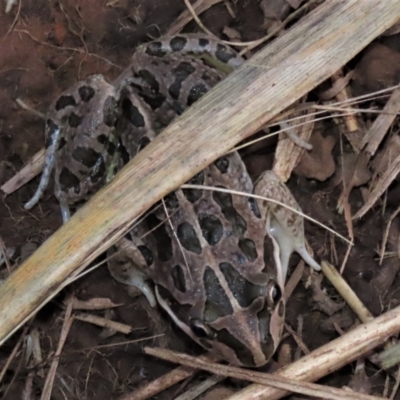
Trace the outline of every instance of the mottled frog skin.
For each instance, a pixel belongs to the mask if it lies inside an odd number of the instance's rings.
[[[305,249],[303,218],[278,204],[225,192],[194,189],[184,189],[173,192],[136,227],[110,250],[109,271],[118,281],[139,287],[153,305],[159,303],[179,327],[203,347],[222,356],[234,365],[261,366],[271,358],[279,343],[284,323],[285,305],[283,294],[289,258],[294,250],[315,268],[320,268]],[[45,166],[38,190],[26,207],[30,208],[37,202],[47,186],[54,169],[55,194],[60,203],[64,222],[69,218],[70,212],[108,182],[121,167],[156,137],[160,131],[243,61],[232,49],[210,38],[199,35],[178,35],[138,47],[128,68],[112,84],[100,75],[93,75],[71,87],[52,103],[46,122],[47,153]],[[267,171],[253,184],[238,153],[233,152],[218,159],[190,180],[190,183],[270,197],[295,209],[300,209],[290,192],[273,171]]]

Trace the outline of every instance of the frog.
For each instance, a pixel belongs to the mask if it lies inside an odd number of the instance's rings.
[[[179,327],[198,344],[235,365],[257,367],[266,364],[276,351],[282,335],[286,304],[284,289],[290,255],[295,251],[315,270],[321,269],[306,248],[303,221],[298,204],[288,188],[273,171],[265,171],[254,183],[237,151],[220,157],[188,182],[198,188],[181,188],[171,193],[136,226],[110,249],[108,267],[112,276],[119,282],[139,288],[154,307],[158,303]],[[107,184],[121,168],[154,139],[164,128],[233,70],[243,64],[243,59],[231,48],[205,35],[182,34],[151,42],[138,47],[128,67],[111,83],[100,75],[93,75],[69,88],[54,101],[46,119],[46,160],[38,190],[25,207],[30,208],[37,203],[47,186],[54,168],[55,195],[59,201],[64,223],[70,218],[70,210],[86,201],[100,188]],[[216,188],[207,191],[202,186]],[[266,201],[266,197],[278,202]]]

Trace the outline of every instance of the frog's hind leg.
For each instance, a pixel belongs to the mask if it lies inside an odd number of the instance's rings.
[[[34,195],[23,207],[28,210],[37,204],[47,187],[50,179],[51,173],[54,167],[56,159],[56,153],[60,142],[61,136],[61,132],[62,128],[49,118],[46,123],[46,138],[47,138],[45,159],[44,166],[39,185]]]
[[[295,250],[304,260],[308,264],[316,270],[320,271],[320,266],[307,251],[305,242],[303,217],[301,214],[301,209],[288,188],[273,171],[267,171],[262,174],[255,185],[255,193],[260,196],[266,197],[281,203],[265,202],[258,200],[259,207],[262,214],[267,213],[266,225],[269,233],[279,244],[283,278],[287,273],[288,265],[290,256]]]
[[[217,40],[204,36],[204,34],[179,34],[173,36],[167,37],[142,45],[137,48],[137,52],[145,53],[151,56],[162,57],[166,54],[191,54],[206,58],[206,61],[215,67],[228,73],[240,66],[244,63],[244,59],[233,49]]]

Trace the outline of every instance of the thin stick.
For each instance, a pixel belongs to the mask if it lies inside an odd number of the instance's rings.
[[[145,347],[144,352],[167,361],[179,363],[189,367],[200,368],[215,374],[246,380],[275,388],[316,397],[320,397],[327,400],[382,400],[382,397],[371,396],[358,393],[348,392],[341,389],[314,384],[312,383],[300,382],[292,380],[275,375],[248,370],[209,362],[185,354],[173,352],[165,349]]]

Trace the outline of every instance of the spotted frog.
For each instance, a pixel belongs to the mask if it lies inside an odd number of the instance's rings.
[[[238,152],[233,152],[218,159],[190,180],[191,184],[210,186],[216,190],[194,189],[180,189],[170,194],[147,214],[146,218],[110,250],[109,271],[119,282],[139,287],[153,305],[160,304],[179,327],[201,346],[220,355],[233,364],[255,367],[265,364],[275,352],[281,337],[285,314],[284,287],[290,254],[295,250],[316,270],[319,266],[306,250],[302,216],[284,207],[282,203],[296,210],[300,208],[288,189],[273,171],[265,171],[254,185]],[[218,82],[231,70],[244,62],[231,48],[207,37],[196,35],[179,35],[139,46],[128,68],[111,84],[101,75],[93,75],[73,86],[53,102],[46,120],[46,161],[38,190],[25,207],[30,208],[38,201],[47,186],[54,168],[55,194],[60,203],[64,222],[69,219],[70,212],[113,178],[116,172],[150,142],[166,126]],[[275,199],[282,204],[271,203],[251,195]],[[231,191],[242,192],[238,196]]]

